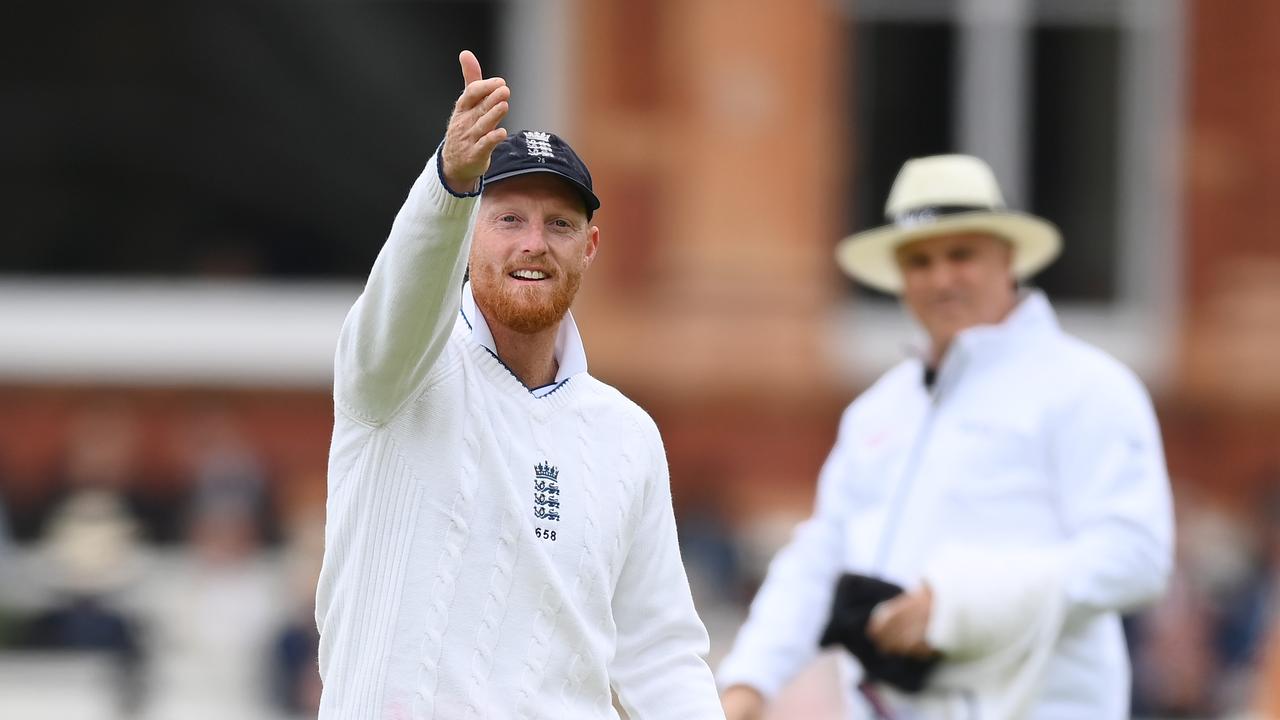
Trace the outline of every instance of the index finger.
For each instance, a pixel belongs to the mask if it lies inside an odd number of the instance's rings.
[[[468,84],[457,101],[457,109],[469,109],[481,103],[495,91],[505,85],[505,80],[499,77],[494,77]]]
[[[482,71],[478,60],[474,54],[469,50],[462,50],[459,56],[459,60],[462,72],[465,87],[478,80],[482,79]]]

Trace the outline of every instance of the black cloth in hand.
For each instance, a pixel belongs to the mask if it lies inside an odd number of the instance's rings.
[[[860,661],[868,680],[883,682],[908,693],[920,692],[939,661],[940,657],[921,658],[881,652],[867,635],[867,627],[873,610],[877,604],[903,593],[903,587],[869,576],[847,573],[842,575],[838,583],[829,623],[824,630],[819,643],[823,647],[838,645],[845,647]]]

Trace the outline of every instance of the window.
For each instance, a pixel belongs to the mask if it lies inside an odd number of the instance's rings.
[[[454,49],[473,47],[492,71],[508,64],[499,41],[499,1],[301,3],[282,0],[129,3],[23,4],[23,21],[5,23],[6,50],[25,59],[0,75],[2,103],[5,241],[0,244],[0,273],[253,276],[266,277],[364,277],[406,189],[435,147],[460,86]]]
[[[1161,375],[1163,342],[1171,336],[1176,304],[1177,180],[1168,158],[1176,151],[1180,117],[1181,3],[1128,0],[862,0],[850,3],[850,116],[855,128],[849,232],[884,224],[883,204],[899,166],[910,157],[947,152],[968,152],[984,158],[994,167],[1009,205],[1047,217],[1064,231],[1064,255],[1031,282],[1049,293],[1069,329],[1112,351],[1150,377]],[[862,377],[898,359],[907,324],[891,299],[857,287],[840,326],[854,329],[838,341],[852,371]]]
[[[1124,31],[1113,26],[1051,26],[1037,26],[1031,32],[1029,83],[1025,97],[1030,142],[1025,159],[1028,209],[1058,224],[1068,250],[1033,282],[1058,300],[1113,301],[1118,295],[1116,276],[1119,237],[1120,103],[1119,72]]]
[[[509,127],[565,127],[571,16],[568,0],[380,0],[318,3],[287,0],[206,0],[189,4],[147,0],[135,3],[22,4],[19,19],[0,25],[0,40],[12,61],[0,73],[0,208],[6,227],[0,247],[0,377],[81,382],[322,386],[331,381],[333,341],[410,184],[438,143],[461,82],[455,52],[460,46],[476,50],[488,75],[501,73],[524,92],[505,124]]]
[[[884,223],[883,209],[888,190],[905,158],[949,152],[953,147],[952,60],[956,33],[951,23],[887,21],[854,23],[852,37],[853,73],[852,93],[858,113],[855,124],[854,185],[851,227],[866,228]]]

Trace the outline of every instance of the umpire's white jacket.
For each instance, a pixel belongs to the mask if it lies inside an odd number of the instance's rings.
[[[901,716],[1076,718],[1123,718],[1128,713],[1129,667],[1118,614],[1154,600],[1163,589],[1172,561],[1172,507],[1158,426],[1146,390],[1129,370],[1102,352],[1062,332],[1044,295],[1031,291],[1002,325],[971,328],[956,337],[930,390],[925,387],[921,361],[907,360],[890,371],[845,410],[834,449],[821,472],[815,512],[774,560],[734,648],[718,672],[720,685],[747,684],[771,697],[816,655],[838,576],[845,570],[874,574],[911,588],[927,578],[936,592],[928,639],[948,655],[933,692],[922,699],[888,695]],[[1001,705],[1000,693],[1022,693],[1026,702]],[[855,701],[854,717],[867,710]]]

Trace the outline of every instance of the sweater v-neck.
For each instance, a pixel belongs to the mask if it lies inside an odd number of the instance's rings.
[[[561,320],[556,337],[554,351],[559,367],[552,385],[558,387],[561,383],[574,375],[588,371],[587,360],[580,334],[571,311],[567,311]],[[464,282],[461,293],[460,316],[467,326],[473,339],[496,356],[497,352],[496,344],[487,321],[476,305],[470,282]],[[530,389],[531,393],[538,397],[548,393],[539,391],[546,386]]]
[[[487,348],[468,337],[465,343],[482,375],[500,392],[526,407],[536,416],[545,417],[555,411],[568,405],[577,393],[579,386],[584,385],[586,373],[579,373],[560,381],[556,388],[541,396],[536,396],[497,355]]]

